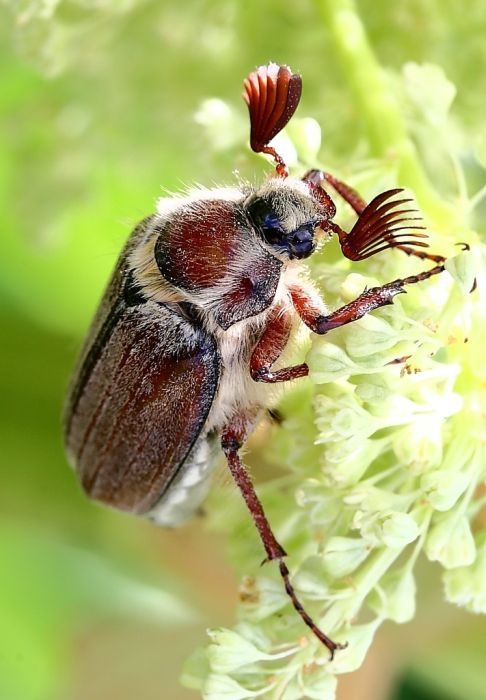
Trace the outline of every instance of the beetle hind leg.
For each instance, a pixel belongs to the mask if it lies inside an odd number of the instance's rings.
[[[267,557],[266,561],[277,561],[280,574],[283,580],[285,588],[294,608],[304,622],[318,639],[329,649],[332,660],[336,651],[347,646],[335,642],[322,632],[305,609],[296,594],[290,579],[290,573],[284,561],[286,553],[275,537],[266,516],[261,503],[256,493],[251,479],[239,456],[239,451],[246,432],[229,426],[223,430],[221,443],[229,468],[236,483],[242,494],[262,541]]]

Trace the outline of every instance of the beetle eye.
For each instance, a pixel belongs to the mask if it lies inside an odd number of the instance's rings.
[[[263,200],[257,199],[249,205],[248,212],[251,220],[253,224],[263,235],[266,241],[270,243],[274,243],[280,240],[284,234],[284,232],[280,221],[274,210]]]
[[[264,216],[261,226],[265,239],[270,243],[275,243],[281,240],[284,233],[282,227],[278,218],[274,213],[269,213]]]
[[[253,225],[267,244],[271,245],[279,254],[285,254],[291,259],[300,259],[308,257],[315,250],[314,235],[316,224],[313,220],[302,224],[293,231],[286,231],[282,225],[281,221],[268,202],[262,199],[256,199],[248,206],[248,214]]]

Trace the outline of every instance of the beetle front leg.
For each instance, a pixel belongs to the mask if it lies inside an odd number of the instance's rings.
[[[254,349],[250,361],[250,374],[254,381],[268,383],[275,383],[287,381],[303,377],[308,375],[308,366],[304,363],[271,371],[271,367],[281,354],[287,343],[290,333],[292,322],[292,315],[282,307],[276,307],[273,311],[269,321],[262,335]]]
[[[315,333],[322,335],[333,329],[357,320],[375,309],[392,304],[395,296],[406,292],[405,285],[418,283],[444,271],[444,265],[440,264],[427,271],[401,279],[397,279],[380,287],[376,287],[366,290],[354,300],[329,314],[323,314],[316,310],[314,302],[305,291],[298,287],[292,287],[291,292],[292,300],[299,315],[307,326]]]

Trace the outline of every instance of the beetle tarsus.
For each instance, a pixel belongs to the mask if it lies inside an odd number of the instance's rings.
[[[318,317],[313,324],[312,330],[318,334],[322,335],[334,329],[359,319],[374,309],[392,304],[395,296],[406,293],[401,280],[397,280],[381,287],[375,287],[365,291],[353,301],[328,315]]]
[[[343,644],[335,642],[320,630],[305,610],[296,594],[294,589],[290,581],[290,576],[289,571],[284,561],[281,559],[279,562],[279,570],[284,582],[285,588],[287,593],[291,599],[293,607],[313,633],[330,651],[330,659],[332,662],[336,650],[344,649],[348,643]]]
[[[432,261],[439,264],[444,263],[446,259],[444,256],[432,254],[421,250],[416,250],[404,245],[392,245],[391,247],[401,251],[410,256],[414,256],[420,259]]]

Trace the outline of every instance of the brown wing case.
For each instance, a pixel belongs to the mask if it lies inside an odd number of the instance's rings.
[[[114,308],[92,344],[93,351],[87,353],[73,390],[67,413],[66,443],[71,460],[79,474],[84,488],[91,497],[123,510],[142,513],[150,509],[161,497],[182,465],[195,441],[201,432],[212,403],[218,382],[219,362],[214,340],[173,310],[154,302],[129,307],[123,303]]]

